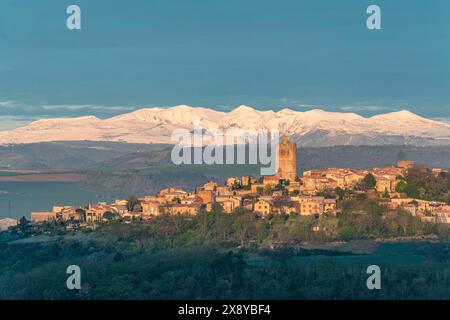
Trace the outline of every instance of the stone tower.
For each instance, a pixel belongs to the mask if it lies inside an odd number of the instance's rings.
[[[277,175],[280,179],[284,179],[292,181],[296,180],[297,174],[297,148],[295,143],[290,142],[287,136],[283,136],[280,143],[279,142],[278,151]]]

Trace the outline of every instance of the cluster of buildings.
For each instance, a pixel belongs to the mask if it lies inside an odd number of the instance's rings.
[[[386,204],[390,209],[394,209],[401,208],[409,212],[411,215],[420,217],[422,221],[442,223],[450,223],[450,205],[446,204],[445,202],[429,201],[405,197],[400,198],[392,198]]]
[[[386,192],[391,196],[401,196],[395,192],[397,184],[402,180],[399,178],[404,176],[407,170],[414,167],[414,162],[409,160],[400,160],[395,167],[376,168],[368,169],[334,168],[328,168],[305,171],[302,178],[301,176],[302,186],[301,191],[305,193],[315,193],[327,190],[332,190],[336,188],[347,189],[354,189],[368,174],[372,174],[376,181],[375,190],[382,193]]]
[[[190,192],[176,188],[165,188],[155,195],[143,196],[130,205],[127,200],[119,199],[110,204],[102,202],[90,205],[82,208],[71,206],[56,206],[47,212],[31,212],[31,221],[38,222],[53,220],[69,221],[73,220],[88,223],[120,217],[127,219],[138,218],[145,220],[163,214],[188,214],[195,215],[201,209],[211,211],[214,205],[220,205],[223,211],[231,214],[238,208],[244,208],[254,212],[263,218],[271,214],[280,214],[284,213],[304,215],[325,214],[335,214],[337,209],[337,199],[323,196],[324,192],[333,193],[338,188],[345,190],[354,190],[364,179],[370,173],[376,180],[375,188],[378,193],[389,194],[388,198],[384,197],[384,204],[393,209],[402,207],[413,215],[421,217],[425,220],[450,223],[450,208],[448,204],[408,198],[403,194],[396,192],[396,187],[408,170],[414,167],[414,162],[406,160],[398,162],[395,167],[364,169],[364,170],[345,168],[328,168],[305,171],[301,177],[297,176],[297,146],[284,137],[278,147],[278,157],[276,174],[272,176],[263,176],[258,179],[252,176],[228,177],[223,185],[214,181],[210,181]],[[433,172],[439,173],[441,169],[433,169]]]
[[[8,230],[11,227],[17,226],[18,222],[16,219],[10,218],[3,218],[5,219],[0,219],[0,232]]]
[[[31,220],[34,222],[57,221],[84,221],[89,223],[104,220],[110,220],[117,216],[123,216],[128,213],[127,205],[129,201],[125,200],[117,200],[112,204],[108,204],[105,202],[101,202],[94,204],[90,204],[86,207],[68,206],[53,206],[50,211],[40,212],[31,212]]]
[[[208,211],[212,210],[214,204],[219,205],[225,213],[233,213],[236,208],[243,208],[253,211],[262,217],[272,214],[280,214],[284,213],[306,215],[330,213],[334,213],[336,209],[336,200],[313,194],[304,194],[300,192],[302,185],[297,176],[296,164],[297,160],[297,149],[295,144],[284,138],[279,145],[278,151],[277,174],[272,176],[264,176],[259,179],[251,176],[233,177],[228,177],[223,185],[214,181],[210,181],[190,192],[176,188],[165,188],[155,195],[144,196],[138,199],[137,203],[131,207],[127,200],[119,199],[110,204],[100,202],[83,208],[72,206],[54,206],[50,211],[42,212],[31,212],[31,218],[33,222],[56,221],[83,221],[87,223],[113,219],[119,216],[126,219],[139,218],[145,220],[163,214],[190,214],[194,215],[201,209]]]

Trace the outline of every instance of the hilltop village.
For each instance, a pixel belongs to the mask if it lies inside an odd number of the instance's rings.
[[[410,171],[423,172],[435,176],[448,175],[448,171],[440,168],[428,168],[424,166],[416,166],[414,162],[409,160],[398,161],[396,165],[391,167],[364,169],[340,168],[325,168],[305,171],[302,176],[297,176],[297,146],[285,137],[280,143],[278,149],[278,158],[276,175],[257,178],[252,176],[228,177],[223,185],[215,181],[210,181],[190,192],[174,187],[162,189],[157,195],[149,195],[138,198],[117,199],[112,203],[99,202],[83,207],[56,205],[48,212],[31,212],[31,223],[37,225],[47,222],[56,221],[67,223],[67,229],[89,228],[94,229],[98,223],[114,220],[121,220],[127,223],[136,220],[147,221],[162,214],[175,215],[196,215],[201,209],[210,212],[215,207],[230,215],[241,207],[252,212],[262,219],[275,215],[285,214],[310,216],[337,215],[339,211],[339,202],[351,199],[361,200],[366,199],[374,199],[389,209],[394,210],[400,208],[424,221],[439,223],[450,223],[450,206],[447,201],[438,201],[424,200],[420,193],[424,191],[411,192],[408,188],[405,178]],[[14,224],[10,219],[4,222],[8,228]]]

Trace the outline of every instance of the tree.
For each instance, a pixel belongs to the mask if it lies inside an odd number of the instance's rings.
[[[410,196],[416,197],[421,199],[430,200],[441,201],[445,201],[447,193],[449,192],[450,182],[450,174],[445,172],[441,172],[440,174],[434,174],[431,170],[424,168],[415,168],[408,171],[405,177],[408,185],[405,191]]]
[[[24,232],[28,229],[29,223],[27,219],[26,219],[23,215],[19,221],[19,227],[22,232]]]
[[[339,187],[336,187],[335,189],[335,193],[338,195],[339,199],[339,200],[343,200],[345,195],[345,190]]]
[[[408,185],[406,181],[402,180],[398,182],[395,188],[396,192],[403,193],[405,193]]]
[[[179,204],[181,203],[181,199],[179,197],[175,197],[174,199],[173,197],[173,202]]]
[[[248,184],[242,187],[243,190],[251,190],[251,184],[252,186],[251,179],[249,179]]]
[[[134,196],[130,196],[127,200],[127,207],[128,211],[133,211],[135,207],[136,206],[140,204],[140,201]]]
[[[86,212],[85,210],[81,208],[77,208],[75,211],[76,213],[80,215],[82,221],[86,221]]]
[[[266,185],[264,188],[264,192],[266,195],[270,195],[272,190],[272,187],[270,185]]]
[[[104,211],[103,218],[109,220],[113,220],[117,217],[117,213],[114,213],[110,211],[106,211],[105,213]]]
[[[211,213],[214,214],[219,214],[223,213],[223,208],[221,204],[216,202],[212,204],[211,209]]]
[[[358,201],[362,201],[367,199],[367,194],[365,193],[357,193],[356,196],[356,200]]]
[[[366,175],[363,180],[363,184],[366,190],[375,188],[376,184],[376,180],[372,173],[370,173]]]
[[[326,189],[321,192],[317,192],[316,195],[318,196],[322,196],[326,198],[327,199],[335,199],[336,197],[336,195],[334,193],[335,190],[330,189]]]
[[[405,191],[408,197],[415,198],[419,198],[420,193],[419,190],[419,189],[416,185],[412,184],[407,184]]]
[[[234,213],[233,222],[232,227],[237,239],[242,247],[244,247],[247,241],[252,239],[256,239],[256,219],[254,213],[242,208],[237,208]]]

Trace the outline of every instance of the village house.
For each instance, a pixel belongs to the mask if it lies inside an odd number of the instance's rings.
[[[358,183],[362,181],[367,174],[367,172],[363,170],[349,170],[344,176],[344,185],[343,189],[350,188],[354,188]]]
[[[346,168],[325,168],[319,169],[305,171],[303,175],[302,180],[309,177],[314,178],[313,181],[307,181],[307,183],[314,185],[314,182],[317,186],[315,188],[311,186],[307,187],[308,191],[322,191],[327,188],[329,189],[337,187],[344,189],[348,188],[352,188],[358,183],[363,180],[368,172],[365,170],[361,170]],[[323,178],[332,179],[328,181]],[[321,177],[323,180],[320,180]]]
[[[230,196],[234,195],[234,191],[227,186],[217,186],[216,189],[216,195],[219,196]],[[216,200],[217,202],[217,199]]]
[[[418,199],[413,200],[418,203],[418,209],[419,213],[424,214],[427,212],[432,213],[438,208],[444,205],[445,205],[445,203],[439,202],[422,200]]]
[[[122,216],[128,212],[128,209],[127,204],[125,205],[111,204],[110,207],[113,213],[114,212],[115,212]]]
[[[290,193],[295,193],[293,192],[300,193],[301,183],[300,181],[290,181],[289,184],[284,188]]]
[[[248,186],[257,182],[256,178],[255,178],[252,176],[243,176],[241,179],[242,186],[245,187],[243,186]]]
[[[102,220],[103,216],[103,214],[99,214],[95,211],[94,211],[87,209],[86,211],[85,209],[85,214],[86,222],[92,223],[97,222]]]
[[[36,223],[40,222],[51,221],[81,221],[85,218],[79,207],[71,206],[53,206],[52,210],[47,212],[31,212],[31,221]]]
[[[0,219],[0,232],[8,230],[11,227],[17,226],[18,222],[16,219],[8,218],[3,218],[5,219]]]
[[[271,213],[272,209],[272,205],[271,202],[265,200],[261,200],[261,199],[255,203],[254,206],[254,211],[262,215],[262,216],[266,216]]]
[[[124,199],[115,199],[114,203],[111,205],[122,206],[127,206],[128,202],[128,200]]]
[[[279,190],[275,191],[273,191],[271,195],[273,197],[281,197],[283,195],[283,191]]]
[[[197,196],[199,196],[202,200],[202,202],[206,204],[210,204],[214,202],[214,191],[208,190],[198,190],[197,192]]]
[[[145,218],[153,216],[157,216],[163,213],[164,211],[164,206],[160,202],[151,200],[152,201],[142,201],[141,204],[142,210],[142,214],[143,218]]]
[[[84,219],[84,210],[80,209],[79,207],[71,206],[64,206],[60,213],[61,215],[61,219],[64,221],[83,221]]]
[[[433,175],[437,177],[438,176],[443,173],[449,173],[449,170],[448,170],[441,168],[432,168],[431,171]]]
[[[255,202],[254,198],[250,198],[252,199],[243,199],[242,204],[243,208],[245,208],[247,210],[254,211],[254,202]]]
[[[263,183],[264,187],[269,186],[274,186],[278,184],[279,182],[279,178],[276,176],[263,176]]]
[[[323,205],[318,201],[311,199],[310,200],[304,201],[300,203],[300,213],[301,215],[305,215],[322,214],[323,212]]]
[[[258,193],[262,193],[264,189],[264,184],[260,183],[253,183],[255,184],[251,184],[251,192],[255,194]]]
[[[307,196],[303,195],[299,196],[291,197],[291,200],[298,201],[299,203],[300,214],[303,215],[319,214],[328,213],[334,213],[336,210],[336,205],[337,203],[335,199],[327,199],[322,196]]]
[[[239,196],[248,196],[253,194],[251,190],[239,189],[240,190],[235,190],[233,194]]]
[[[193,194],[182,199],[180,203],[183,204],[192,204],[196,203],[201,204],[203,203],[203,199],[200,196]]]
[[[321,192],[327,189],[334,189],[337,187],[337,183],[334,179],[321,176],[317,176],[316,175],[312,176],[301,176],[302,186],[300,187],[300,191],[305,193],[308,194],[315,194],[313,193]]]
[[[377,176],[375,177],[376,181],[376,184],[375,189],[379,192],[381,193],[395,191],[395,188],[393,183],[390,179],[383,176]]]
[[[53,221],[57,220],[57,212],[49,211],[45,211],[47,212],[31,212],[31,221],[37,223],[39,223],[49,221]]]
[[[147,195],[138,199],[141,202],[146,202],[150,201],[157,202],[161,204],[164,204],[168,202],[164,196],[156,195]]]
[[[202,186],[202,188],[203,190],[208,191],[216,191],[217,185],[217,183],[213,181],[211,181],[206,183]]]
[[[230,177],[226,179],[225,185],[230,188],[232,188],[236,186],[241,185],[241,180],[237,177]]]
[[[412,216],[416,216],[418,212],[418,209],[417,205],[413,204],[404,204],[400,206],[402,209],[409,212]]]
[[[296,213],[296,214],[300,213],[300,203],[297,201],[289,201],[289,203],[285,205],[282,205],[279,211],[279,213],[284,213],[291,214]]]
[[[175,214],[173,215],[180,214],[186,214],[193,215],[197,214],[198,210],[201,208],[201,204],[172,204],[168,209],[170,214]]]
[[[225,213],[232,213],[234,210],[242,205],[242,197],[238,196],[217,196],[216,199],[216,203],[217,203],[221,204],[223,209]]]
[[[180,201],[187,196],[187,192],[183,191],[173,191],[165,193],[162,195],[166,201],[167,202],[169,202]]]
[[[161,196],[165,196],[166,194],[173,193],[179,193],[186,194],[187,192],[181,189],[177,188],[169,187],[170,188],[165,188],[160,190],[159,195]]]
[[[446,208],[442,207],[438,209],[436,209],[433,213],[436,219],[436,222],[439,223],[450,223],[450,206],[448,205],[447,204]]]
[[[406,170],[414,168],[415,164],[415,162],[411,160],[400,160],[398,161],[397,162],[396,167],[401,169]]]
[[[324,199],[323,202],[323,212],[328,213],[334,213],[336,209],[336,199]]]
[[[389,203],[387,204],[390,209],[395,209],[399,207],[409,212],[414,216],[418,215],[422,216],[431,215],[435,216],[437,211],[441,214],[443,212],[450,211],[450,206],[442,202],[430,201],[418,199],[410,198],[391,198]]]
[[[391,203],[396,204],[392,207],[395,208],[401,205],[410,203],[415,200],[413,199],[415,198],[391,198],[390,201]]]
[[[94,204],[89,204],[86,211],[89,212],[96,213],[93,216],[97,217],[98,219],[102,219],[104,214],[107,212],[111,212],[110,213],[119,215],[119,210],[114,206],[106,204],[108,203],[103,202],[99,202]]]

